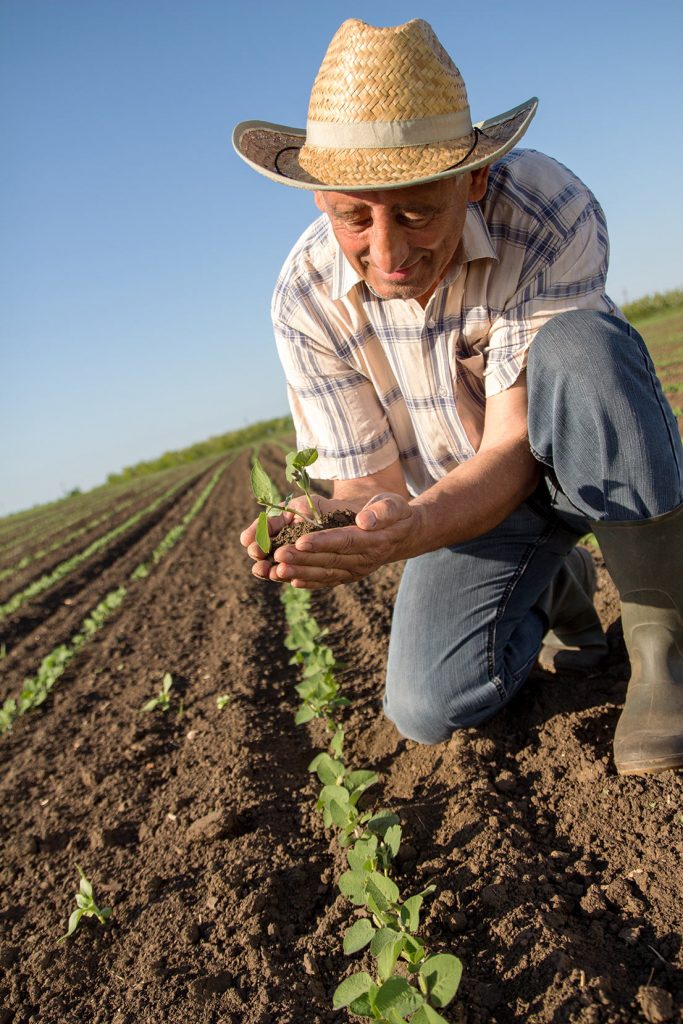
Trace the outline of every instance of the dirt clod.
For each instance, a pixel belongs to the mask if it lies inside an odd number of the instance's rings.
[[[637,1000],[645,1018],[650,1024],[664,1024],[672,1020],[674,1009],[672,996],[667,990],[654,986],[641,986],[637,993]]]
[[[208,843],[229,837],[234,833],[237,823],[237,815],[232,811],[216,810],[207,814],[201,818],[194,821],[186,831],[185,836],[187,843]]]

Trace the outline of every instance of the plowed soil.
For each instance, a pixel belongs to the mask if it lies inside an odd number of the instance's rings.
[[[343,956],[340,939],[354,912],[334,886],[344,862],[314,809],[316,788],[306,770],[319,738],[315,726],[293,726],[295,676],[281,642],[285,631],[278,587],[252,578],[237,535],[256,512],[249,490],[246,453],[225,472],[200,515],[150,577],[131,586],[123,606],[72,662],[48,701],[1,738],[0,1024],[318,1024],[349,1019],[331,1009],[331,992],[358,959]],[[402,739],[381,714],[381,692],[391,609],[402,567],[392,566],[359,584],[314,596],[314,612],[336,654],[350,664],[341,678],[353,703],[348,716],[348,755],[355,767],[374,767],[382,776],[381,804],[397,810],[405,829],[400,868],[402,889],[438,886],[424,929],[430,948],[456,952],[465,964],[461,989],[446,1016],[456,1024],[614,1024],[682,1019],[683,779],[676,772],[646,779],[616,777],[611,757],[611,736],[625,694],[628,666],[619,630],[615,592],[603,568],[598,598],[612,647],[603,667],[587,677],[535,673],[516,701],[488,725],[459,733],[448,743],[426,748]],[[123,550],[114,551],[54,608],[47,600],[34,610],[0,666],[10,693],[106,590],[126,580],[138,557],[182,515],[200,483]],[[78,886],[77,864],[90,876],[97,903],[114,907],[106,926],[82,922],[76,935],[61,944]],[[167,672],[173,676],[170,711],[141,712]],[[215,701],[222,693],[232,698],[221,711]]]

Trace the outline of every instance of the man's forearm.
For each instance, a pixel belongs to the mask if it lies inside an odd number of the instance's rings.
[[[411,505],[418,517],[418,527],[412,532],[408,542],[412,546],[404,557],[411,557],[454,544],[461,543],[487,532],[495,527],[517,508],[533,491],[540,477],[540,467],[530,452],[527,438],[522,438],[516,442],[480,451],[472,458],[454,469],[438,482],[411,501]]]
[[[388,467],[370,476],[347,480],[338,480],[333,483],[333,500],[345,501],[353,511],[359,511],[369,499],[381,492],[390,492],[398,494],[408,500],[410,496],[406,486],[405,478],[397,460]]]

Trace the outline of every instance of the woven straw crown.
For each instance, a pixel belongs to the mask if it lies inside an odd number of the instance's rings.
[[[305,188],[352,189],[397,187],[466,171],[490,162],[511,148],[526,129],[536,109],[535,99],[484,124],[472,127],[465,84],[459,71],[426,21],[416,19],[392,28],[377,28],[353,18],[344,22],[332,39],[312,88],[306,132],[261,122],[244,122],[236,127],[233,138],[238,154],[259,171],[285,183]]]

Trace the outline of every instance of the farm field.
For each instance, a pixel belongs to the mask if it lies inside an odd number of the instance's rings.
[[[0,1024],[323,1024],[356,1018],[332,1009],[332,994],[344,975],[368,965],[363,953],[345,956],[341,936],[358,915],[334,884],[347,862],[314,808],[318,784],[306,769],[320,746],[320,724],[294,725],[297,673],[282,642],[287,630],[278,588],[253,579],[238,537],[257,510],[249,486],[251,448],[111,487],[111,502],[87,496],[0,522],[0,568],[29,564],[0,580],[0,701],[19,702],[1,739]],[[596,553],[600,583],[597,604],[611,647],[600,669],[582,676],[535,672],[518,698],[492,722],[431,748],[403,740],[382,716],[381,699],[390,616],[402,566],[393,565],[354,586],[313,595],[313,615],[329,632],[325,641],[348,666],[337,675],[352,703],[346,714],[346,759],[381,774],[380,803],[398,813],[405,832],[396,879],[410,891],[437,886],[425,905],[423,936],[432,951],[457,953],[464,965],[457,997],[443,1014],[454,1024],[626,1024],[683,1019],[681,896],[683,889],[683,772],[643,779],[616,777],[611,756],[611,737],[624,697],[629,668],[619,629],[617,593]],[[683,426],[683,315],[679,311],[640,324]],[[83,918],[75,935],[61,943],[79,889],[79,866],[92,882],[96,904],[113,908],[105,925]],[[282,443],[258,446],[259,458],[284,493]],[[141,709],[160,692],[165,674],[172,677],[169,711]],[[24,680],[52,680],[33,687],[41,701],[18,714]],[[17,604],[16,595],[56,573],[55,578]]]

